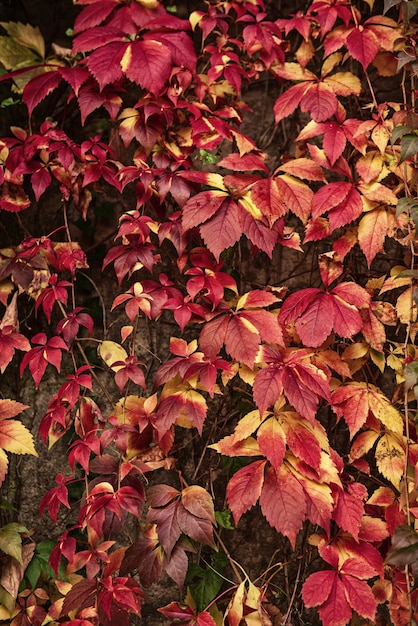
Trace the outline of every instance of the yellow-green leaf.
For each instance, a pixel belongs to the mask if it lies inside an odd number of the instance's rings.
[[[25,24],[18,22],[0,22],[1,26],[5,29],[9,36],[24,46],[34,51],[43,59],[45,58],[45,42],[40,30],[38,27],[34,27],[29,24]]]
[[[22,542],[21,533],[28,533],[28,529],[23,526],[13,522],[8,524],[0,529],[0,549],[5,553],[13,557],[23,566],[22,555]]]

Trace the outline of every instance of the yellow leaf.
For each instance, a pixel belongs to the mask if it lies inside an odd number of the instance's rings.
[[[373,349],[371,349],[370,354],[371,359],[383,374],[386,364],[386,360],[384,354]]]
[[[307,41],[303,40],[301,44],[297,50],[295,54],[296,58],[301,66],[306,69],[306,66],[313,57],[315,53],[315,48],[311,39]]]
[[[412,287],[403,292],[398,298],[395,306],[397,314],[401,323],[407,324],[411,321],[415,322],[417,318],[417,307],[416,303],[412,299]],[[402,278],[398,281],[400,286],[402,286]]]
[[[311,72],[303,68],[297,63],[285,63],[281,65],[273,64],[271,70],[276,74],[282,78],[289,80],[296,81],[316,81],[317,77]]]
[[[370,410],[379,421],[391,431],[399,435],[403,435],[403,420],[402,416],[399,412],[389,401],[385,396],[378,391],[369,393]]]
[[[227,608],[225,615],[225,620],[228,615],[228,623],[239,624],[241,619],[243,616],[243,608],[245,592],[245,582],[242,582],[238,587]]]
[[[348,360],[353,360],[357,359],[362,358],[368,354],[369,348],[368,344],[365,342],[357,342],[347,347],[343,354],[343,359]]]
[[[4,420],[0,422],[0,448],[16,454],[29,454],[34,456],[38,456],[34,446],[32,434],[30,432],[22,423],[16,420]]]
[[[121,60],[120,61],[120,65],[123,72],[125,73],[128,68],[130,67],[132,59],[132,45],[128,45],[125,51]]]
[[[395,193],[386,186],[375,181],[373,182],[360,184],[358,188],[362,195],[369,200],[387,205],[396,206],[398,199]]]
[[[370,137],[383,155],[385,151],[390,139],[390,131],[385,126],[379,125],[373,129]]]
[[[196,28],[196,27],[200,22],[205,14],[201,11],[194,11],[189,15],[189,19],[193,32]]]
[[[207,173],[207,184],[212,187],[226,192],[226,188],[224,184],[224,180],[222,176],[220,174],[212,173]]]
[[[262,212],[253,201],[250,192],[248,192],[241,197],[240,202],[244,207],[252,216],[253,218],[258,220],[262,220],[263,216]]]
[[[335,52],[327,57],[324,61],[322,65],[321,72],[322,76],[326,76],[336,67],[341,65],[342,59],[342,52]]]
[[[383,476],[387,479],[398,489],[405,469],[405,449],[393,435],[386,433],[378,441],[375,454],[377,467]]]
[[[116,343],[112,341],[103,341],[100,345],[98,351],[99,354],[102,359],[112,370],[116,372],[120,370],[122,366],[113,366],[113,364],[119,361],[125,361],[128,356],[127,352],[121,345]]]
[[[369,150],[366,154],[361,156],[358,160],[355,167],[357,172],[366,184],[376,180],[380,180],[386,177],[389,173],[389,172],[382,155],[378,150]]]
[[[324,81],[332,90],[336,95],[345,96],[349,96],[353,94],[358,96],[361,91],[361,82],[359,78],[350,72],[338,72],[330,76],[327,76]]]
[[[8,459],[6,453],[0,447],[0,485],[2,484],[7,474],[8,468]]]

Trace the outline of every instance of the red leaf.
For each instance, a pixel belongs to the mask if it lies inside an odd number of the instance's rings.
[[[306,502],[303,490],[299,482],[287,468],[284,463],[278,471],[274,472],[272,468],[267,469],[260,497],[260,504],[262,512],[271,526],[287,537],[294,549],[297,535],[306,517]]]
[[[369,29],[363,27],[359,28],[354,28],[347,38],[346,43],[347,48],[352,57],[359,61],[362,65],[364,70],[366,70],[368,66],[374,59],[379,51],[379,42],[375,34]]]
[[[337,111],[338,105],[338,101],[334,92],[329,86],[320,82],[319,83],[310,85],[300,102],[301,111],[305,112],[309,111],[313,119],[317,122],[322,122],[332,117]]]
[[[337,573],[336,571],[330,570],[317,572],[310,575],[304,584],[302,590],[302,595],[305,606],[309,608],[323,604],[329,597],[331,593]]]
[[[311,213],[311,204],[314,193],[310,187],[301,181],[286,174],[277,177],[277,184],[282,201],[287,205],[292,212],[300,218],[303,223],[306,223]]]
[[[230,480],[227,487],[226,494],[229,507],[233,514],[235,525],[237,525],[241,516],[253,506],[255,505],[260,496],[262,487],[264,480],[264,468],[266,464],[266,460],[258,460],[242,468],[235,473]]]
[[[94,3],[82,10],[75,20],[74,29],[75,34],[86,31],[91,28],[100,24],[108,17],[117,5],[116,0],[101,0],[100,2]]]
[[[338,490],[335,495],[335,508],[333,514],[333,518],[344,531],[350,532],[355,539],[358,540],[361,522],[364,511],[364,505],[363,500],[367,499],[367,491],[365,487],[357,482],[348,486],[348,490]]]
[[[171,502],[180,495],[177,489],[168,485],[163,484],[159,484],[154,486],[147,490],[147,501],[151,507],[156,508],[163,507]]]
[[[195,195],[187,201],[183,207],[182,225],[184,230],[188,230],[205,222],[215,214],[227,198],[227,194],[220,191],[205,191]]]
[[[30,407],[14,400],[8,399],[0,399],[0,420],[5,420],[15,416],[21,413],[21,412],[26,409]]]
[[[354,577],[342,574],[342,581],[344,586],[346,598],[349,604],[358,614],[367,619],[374,621],[377,605],[375,598],[368,584],[364,581]]]
[[[335,575],[334,582],[331,592],[328,598],[321,606],[318,610],[321,619],[324,624],[335,626],[346,626],[352,616],[352,609],[346,598],[344,586],[338,575]]]
[[[251,187],[251,197],[255,205],[262,213],[264,215],[270,219],[276,219],[279,217],[283,216],[288,212],[289,208],[283,201],[277,185],[277,179],[270,178],[266,178],[260,180]]]
[[[96,580],[90,580],[84,579],[77,583],[76,583],[66,595],[64,599],[62,610],[62,615],[68,615],[69,612],[77,610],[81,607],[94,606],[97,587],[97,583]]]
[[[215,525],[215,519],[213,503],[211,496],[205,489],[197,485],[192,485],[182,490],[181,495],[181,501],[184,508],[190,513],[197,517],[208,520]]]
[[[275,227],[271,228],[254,218],[247,210],[242,208],[242,203],[240,201],[238,207],[240,211],[240,222],[242,231],[252,244],[267,254],[271,258],[275,246],[278,241],[278,233]]]
[[[330,165],[333,166],[343,152],[346,144],[346,137],[344,132],[340,125],[334,122],[327,122],[324,126],[326,127],[323,140],[323,146],[325,153],[330,161]]]
[[[143,87],[155,95],[157,95],[170,75],[172,63],[170,51],[168,47],[159,41],[153,40],[142,40],[128,45],[121,61],[122,68],[127,78]]]
[[[240,316],[236,315],[230,318],[225,337],[225,349],[232,357],[238,361],[245,363],[248,367],[252,368],[259,349],[260,341],[259,334],[255,326]]]
[[[89,71],[84,67],[79,66],[75,67],[60,67],[58,70],[64,80],[70,85],[74,92],[76,96],[78,96],[80,88],[91,76]]]
[[[255,154],[248,154],[241,156],[235,153],[232,153],[217,163],[218,167],[222,167],[237,171],[249,171],[258,170],[263,171],[268,175],[268,169],[265,164],[263,159],[259,156]]]
[[[212,523],[207,519],[197,517],[191,514],[180,504],[177,507],[177,521],[182,533],[189,537],[198,543],[200,543],[214,547],[213,538],[213,532]]]
[[[270,462],[275,470],[278,471],[283,461],[286,450],[286,438],[285,433],[281,425],[275,417],[271,417],[262,423],[257,432],[257,442],[261,452]]]
[[[29,115],[31,116],[34,108],[50,93],[58,86],[61,81],[61,75],[56,71],[48,71],[32,78],[25,86],[22,97],[28,109]]]
[[[219,315],[204,325],[199,337],[199,344],[203,352],[209,357],[216,357],[224,343],[229,321],[229,315]]]
[[[164,607],[158,609],[158,611],[164,615],[168,619],[173,620],[177,620],[180,622],[189,622],[195,615],[191,607],[180,607],[178,603],[172,602]]]
[[[315,470],[319,469],[321,457],[321,450],[320,443],[312,430],[312,426],[307,421],[302,419],[297,413],[287,411],[283,414],[282,424],[285,432],[287,445],[297,457],[301,459]]]
[[[352,337],[362,329],[363,323],[361,316],[358,310],[354,305],[347,302],[338,296],[334,290],[329,294],[333,296],[332,301],[333,328],[340,336],[350,338]],[[366,304],[367,299],[365,301]]]
[[[164,570],[172,579],[177,584],[180,589],[183,588],[184,583],[187,572],[188,566],[188,560],[186,552],[180,547],[176,546],[173,550],[170,557],[169,561],[164,565]]]
[[[313,218],[317,218],[327,211],[330,223],[331,229],[334,230],[351,222],[358,218],[361,214],[363,208],[360,194],[355,188],[352,183],[344,182],[333,182],[321,188],[314,196],[312,202],[312,214]]]
[[[220,254],[226,249],[234,245],[240,238],[242,234],[242,230],[240,225],[237,204],[231,199],[226,199],[223,203],[215,215],[199,227],[200,233],[210,251],[214,254],[215,258],[219,260]]]
[[[273,108],[276,125],[283,119],[295,111],[299,104],[307,88],[306,81],[292,86],[284,91],[284,92],[276,101]]]
[[[262,369],[257,375],[254,382],[253,393],[254,400],[259,410],[262,416],[266,410],[275,403],[278,398],[282,395],[283,389],[283,368],[280,366],[269,366]]]
[[[211,615],[207,612],[206,611],[204,612],[199,614],[197,618],[196,626],[216,626],[216,624],[214,620]]]
[[[110,84],[116,82],[122,78],[121,62],[124,55],[127,43],[116,41],[100,47],[90,54],[87,61],[87,65],[97,81],[101,89]]]
[[[157,523],[158,538],[168,558],[169,558],[177,541],[180,537],[181,533],[177,518],[177,512],[178,500],[175,500],[163,508],[158,509],[150,508],[147,515],[147,522]]]

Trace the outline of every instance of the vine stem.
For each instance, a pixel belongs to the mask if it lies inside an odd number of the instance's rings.
[[[243,571],[240,565],[234,560],[230,554],[228,549],[222,539],[218,531],[214,528],[214,534],[221,547],[229,561],[231,567],[237,580],[241,583],[244,581],[241,575],[240,569]],[[247,577],[244,571],[245,576]]]
[[[114,409],[115,404],[107,389],[106,388],[97,376],[97,375],[92,368],[91,373],[96,382],[99,386],[103,392],[105,396]],[[75,338],[75,342],[77,347],[81,354],[86,365],[90,365],[88,358],[81,344],[77,338]],[[58,305],[64,318],[68,315],[67,314],[62,303],[57,300]]]

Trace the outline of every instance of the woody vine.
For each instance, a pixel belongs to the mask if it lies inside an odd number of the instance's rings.
[[[25,122],[0,140],[1,218],[9,240],[0,251],[0,365],[3,382],[13,371],[41,392],[52,367],[59,378],[37,432],[31,433],[19,417],[34,410],[17,395],[0,399],[0,466],[5,522],[0,529],[0,621],[13,624],[88,626],[135,623],[147,601],[147,590],[167,574],[178,586],[178,600],[157,608],[170,624],[261,626],[318,619],[326,626],[366,623],[407,625],[418,619],[416,581],[418,496],[417,483],[418,444],[415,418],[418,393],[416,259],[418,119],[415,107],[417,5],[414,1],[385,0],[382,12],[379,3],[315,0],[292,15],[282,15],[273,2],[226,0],[201,3],[185,17],[175,5],[154,0],[78,0],[71,50],[46,50],[41,31],[29,24],[2,22],[0,60],[11,95],[1,106],[26,106]],[[43,446],[65,441],[67,457],[40,503],[40,512],[58,524],[56,542],[37,541],[6,503],[10,455],[37,455]],[[277,546],[286,546],[286,557],[275,549],[270,565],[251,580],[243,563],[237,561],[228,533],[237,533],[244,515],[262,516],[277,533]],[[276,128],[269,142],[244,132],[249,88],[267,84]],[[118,226],[90,249],[81,235],[105,201]],[[48,192],[60,200],[49,230],[41,231],[34,218]],[[180,451],[191,439],[200,442],[199,471],[188,477]],[[274,281],[259,285],[248,272],[253,264],[269,268]],[[109,280],[116,276],[117,292],[109,299],[100,272]],[[278,595],[284,570],[293,572],[287,594]],[[149,339],[169,327],[169,347]],[[100,305],[93,307],[86,295],[86,283]],[[294,277],[309,257],[310,267]]]

